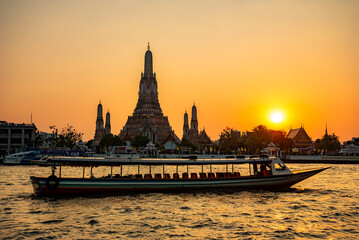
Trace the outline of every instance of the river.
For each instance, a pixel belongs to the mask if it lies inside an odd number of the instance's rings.
[[[293,186],[291,191],[284,192],[258,191],[240,191],[232,193],[220,192],[167,194],[159,193],[120,196],[61,198],[41,198],[34,196],[29,176],[34,175],[49,176],[50,168],[31,166],[0,166],[0,239],[148,239],[294,239],[359,239],[359,165],[331,165],[332,168]],[[323,164],[287,164],[291,170],[330,166]]]

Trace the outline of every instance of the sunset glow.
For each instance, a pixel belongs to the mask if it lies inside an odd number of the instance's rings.
[[[18,123],[30,123],[31,118],[39,130],[49,132],[49,125],[55,125],[60,129],[68,123],[84,134],[84,141],[94,138],[97,106],[101,99],[105,113],[110,110],[112,133],[119,134],[129,116],[133,113],[138,99],[139,85],[144,65],[144,54],[150,41],[153,57],[153,69],[157,76],[159,102],[164,113],[178,137],[182,137],[184,112],[190,112],[194,100],[197,106],[199,129],[205,129],[212,140],[216,140],[225,126],[241,131],[249,131],[261,124],[280,130],[286,130],[303,126],[314,140],[324,135],[327,120],[328,132],[337,134],[342,142],[359,135],[359,99],[357,91],[359,87],[359,13],[359,1],[227,1],[104,1],[50,1],[0,1],[0,90],[0,120]],[[278,106],[283,111],[281,120],[278,116],[271,120],[269,112]]]
[[[279,123],[283,121],[283,115],[279,112],[275,112],[273,113],[272,113],[270,117],[272,122],[277,123]]]

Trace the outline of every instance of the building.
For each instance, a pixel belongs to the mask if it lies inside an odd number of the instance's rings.
[[[261,154],[267,155],[267,156],[271,157],[275,156],[273,157],[281,157],[281,149],[278,147],[272,142],[270,142],[267,146],[267,147],[262,149],[261,152]]]
[[[137,135],[142,135],[147,137],[154,143],[163,144],[170,135],[179,142],[178,138],[174,133],[169,123],[167,116],[164,116],[159,103],[157,86],[156,73],[153,72],[153,64],[152,53],[148,44],[148,49],[145,54],[145,58],[144,71],[141,75],[140,85],[139,86],[138,101],[133,113],[133,115],[128,117],[127,121],[120,134],[121,139],[133,139]]]
[[[0,155],[7,155],[19,152],[27,146],[32,146],[32,143],[35,139],[35,134],[37,129],[34,124],[27,124],[23,123],[21,124],[9,123],[5,121],[0,121]]]
[[[351,144],[342,146],[342,148],[340,152],[338,153],[340,154],[348,156],[359,156],[359,146],[355,145],[352,142]]]
[[[97,108],[97,112],[96,127],[93,145],[93,147],[98,146],[103,136],[108,133],[111,133],[110,112],[109,114],[109,110],[106,115],[106,123],[104,128],[103,111],[101,101],[100,101]]]
[[[109,110],[106,114],[106,117],[105,130],[106,135],[107,133],[111,133],[111,126],[110,119],[110,115]]]
[[[188,116],[187,111],[185,111],[184,118],[183,133],[183,137],[188,138],[189,136],[189,131]]]
[[[197,108],[194,103],[192,107],[191,126],[189,130],[188,121],[188,116],[187,112],[185,112],[184,117],[183,134],[183,138],[184,138],[188,139],[191,143],[199,147],[209,147],[213,145],[213,143],[207,134],[204,128],[203,129],[203,130],[199,132],[198,129]]]
[[[101,139],[105,134],[104,122],[103,117],[103,113],[101,101],[100,101],[98,105],[97,112],[96,127],[94,139],[94,145],[99,145],[99,143],[101,140]]]
[[[292,139],[293,141],[293,152],[296,153],[302,154],[306,154],[310,153],[313,149],[313,143],[311,139],[306,132],[303,127],[301,127],[299,128],[290,130],[286,137]]]

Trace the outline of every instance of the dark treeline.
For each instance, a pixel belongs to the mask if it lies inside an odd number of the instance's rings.
[[[284,153],[287,153],[291,151],[293,144],[292,140],[286,137],[286,132],[282,130],[272,130],[263,125],[258,126],[254,127],[252,132],[248,132],[246,135],[242,135],[237,131],[231,128],[226,128],[221,132],[219,142],[219,148],[222,153],[229,154],[237,153],[246,154],[260,154],[261,149],[266,148],[271,141],[277,146],[281,148]]]

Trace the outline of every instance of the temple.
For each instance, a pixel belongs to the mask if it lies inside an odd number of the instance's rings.
[[[120,134],[121,138],[129,140],[133,139],[137,135],[142,135],[148,137],[152,142],[162,144],[170,137],[178,141],[179,141],[168,121],[168,117],[163,115],[163,113],[159,103],[157,86],[156,73],[153,72],[153,65],[152,52],[150,51],[150,47],[148,44],[148,49],[145,54],[145,58],[144,71],[141,75],[140,85],[139,86],[138,101],[132,116],[128,117],[127,121]]]
[[[99,145],[99,143],[101,140],[101,139],[105,134],[104,122],[103,117],[103,113],[101,101],[100,101],[98,105],[97,112],[96,127],[94,139],[94,145]]]
[[[197,111],[197,107],[193,104],[192,108],[191,125],[189,130],[188,120],[188,116],[187,112],[185,112],[184,117],[183,134],[183,138],[184,138],[188,139],[191,143],[199,147],[209,147],[213,145],[213,143],[207,134],[204,128],[203,129],[203,130],[199,132],[198,127]]]
[[[310,153],[313,149],[313,144],[311,139],[306,132],[302,126],[299,128],[290,130],[286,137],[292,139],[293,141],[293,146],[294,152],[301,154],[306,154]]]
[[[96,128],[95,132],[94,141],[92,145],[92,148],[95,149],[100,143],[103,136],[108,133],[111,133],[110,114],[109,111],[107,112],[106,117],[106,123],[104,128],[103,111],[102,105],[100,100],[97,109]]]

